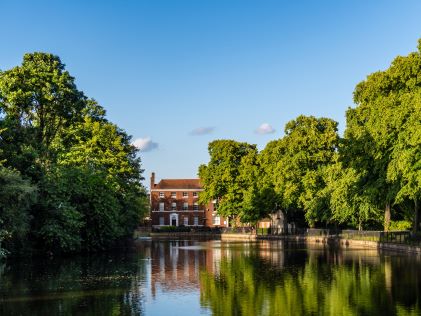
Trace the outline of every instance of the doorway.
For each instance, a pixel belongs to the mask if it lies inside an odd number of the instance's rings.
[[[173,226],[178,226],[179,222],[178,224],[178,214],[174,213],[170,215],[170,225]]]

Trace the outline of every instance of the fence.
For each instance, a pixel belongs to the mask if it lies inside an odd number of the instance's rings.
[[[392,231],[388,232],[382,231],[367,231],[347,230],[343,230],[340,236],[343,238],[351,239],[372,241],[392,243],[403,243],[407,244],[413,241],[412,235],[410,231]]]
[[[300,228],[295,228],[295,235],[298,235],[312,237],[335,237],[347,239],[362,240],[389,243],[395,243],[421,246],[421,234],[415,234],[409,231],[366,231],[352,230],[330,229],[301,228]],[[272,233],[270,228],[260,229],[256,230],[258,235],[277,235],[276,233]]]
[[[413,233],[409,231],[368,231],[350,230],[328,229],[306,229],[303,233],[303,235],[308,236],[326,236],[348,239],[361,240],[381,242],[388,243],[394,243],[414,245],[421,245],[421,235]]]
[[[221,228],[221,233],[226,234],[254,234],[255,232],[254,228],[252,227],[225,227]]]

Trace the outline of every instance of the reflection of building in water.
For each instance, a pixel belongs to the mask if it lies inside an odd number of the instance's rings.
[[[259,248],[259,257],[263,259],[268,262],[275,267],[279,268],[284,266],[285,257],[284,256],[284,241],[280,240],[276,241],[271,241],[263,240],[259,242],[258,250]]]
[[[163,242],[151,243],[151,257],[152,261],[151,272],[151,287],[152,295],[155,296],[157,287],[164,291],[193,291],[197,290],[199,282],[199,269],[206,266],[206,250],[193,245],[191,241],[171,241],[169,242]]]
[[[163,291],[196,291],[199,286],[199,275],[201,270],[206,270],[209,274],[218,275],[220,272],[221,262],[224,260],[229,260],[237,256],[249,256],[253,253],[265,261],[278,268],[284,267],[284,247],[282,241],[263,241],[256,243],[235,243],[216,241],[198,243],[185,240],[185,241],[149,242],[145,252],[150,254],[151,262],[151,291],[154,298],[158,290]]]

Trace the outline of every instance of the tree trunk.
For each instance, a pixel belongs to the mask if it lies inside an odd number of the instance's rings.
[[[384,229],[385,231],[389,231],[390,227],[391,215],[391,209],[390,202],[387,202],[386,204],[384,216]]]
[[[414,200],[415,207],[414,205],[414,215],[413,232],[416,233],[419,229],[419,215],[418,202],[416,198]]]

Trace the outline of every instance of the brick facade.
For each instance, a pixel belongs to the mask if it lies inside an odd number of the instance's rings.
[[[212,227],[217,226],[222,227],[226,226],[225,220],[221,217],[217,216],[214,206],[212,202],[205,206],[198,203],[198,198],[203,189],[199,179],[162,179],[159,183],[155,184],[155,173],[151,175],[150,194],[151,218],[152,226],[205,226]]]

